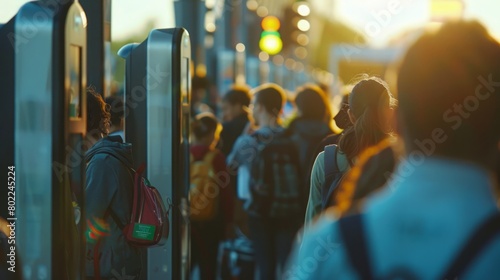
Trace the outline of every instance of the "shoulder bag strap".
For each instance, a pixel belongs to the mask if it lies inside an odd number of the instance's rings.
[[[444,275],[438,279],[458,279],[467,269],[480,254],[481,251],[487,248],[487,246],[494,238],[500,234],[500,212],[497,212],[486,220],[474,233],[469,239],[458,255],[453,261],[444,274]]]
[[[325,209],[328,203],[330,194],[330,187],[334,181],[335,175],[339,170],[337,164],[337,151],[338,149],[336,145],[329,145],[324,147],[324,177],[325,175],[324,182],[322,188],[322,209]]]
[[[131,173],[132,177],[134,181],[134,189],[135,187],[135,179],[133,173],[134,175],[136,171],[115,155],[113,153],[107,152],[100,152],[97,154],[106,154],[116,159],[128,169]],[[111,208],[111,205],[110,205],[106,212],[105,216],[110,215],[119,228],[123,231],[124,227],[123,223],[121,223],[117,216]]]
[[[333,144],[334,145],[329,145],[325,146],[324,151],[324,166],[325,178],[332,175],[334,172],[338,171],[338,168],[336,162],[337,150],[337,146]]]
[[[366,236],[364,230],[363,219],[361,214],[357,214],[355,215],[347,216],[340,219],[338,223],[340,233],[347,256],[351,265],[358,274],[362,280],[367,280],[374,279],[369,258],[369,253],[367,245]]]

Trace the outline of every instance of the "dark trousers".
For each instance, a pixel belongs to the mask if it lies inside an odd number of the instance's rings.
[[[218,218],[217,220],[205,222],[197,222],[195,221],[191,222],[191,268],[199,266],[201,280],[215,280],[217,271],[217,259],[219,243],[222,238],[222,223]]]
[[[256,217],[249,217],[248,223],[250,231],[251,239],[253,243],[255,254],[255,260],[257,271],[257,279],[262,280],[281,279],[281,276],[277,274],[279,270],[279,274],[283,275],[288,255],[290,253],[293,241],[300,225],[296,222]]]

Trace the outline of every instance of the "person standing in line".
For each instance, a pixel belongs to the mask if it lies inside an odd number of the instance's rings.
[[[132,154],[132,144],[124,143],[120,136],[108,136],[110,123],[109,107],[100,95],[92,90],[87,91],[87,139],[93,143],[92,147],[85,153],[86,167],[86,184],[85,193],[86,227],[87,250],[86,255],[86,271],[87,279],[113,279],[118,275],[126,275],[132,277],[139,277],[141,270],[141,253],[138,248],[130,245],[123,234],[122,226],[128,223],[131,217],[134,181],[131,169],[133,165]],[[97,276],[96,267],[100,270]]]
[[[257,187],[255,178],[252,178],[252,164],[259,160],[259,154],[265,147],[269,143],[284,132],[284,128],[280,125],[281,121],[280,116],[285,99],[284,89],[275,84],[264,84],[252,90],[253,98],[251,106],[253,125],[258,128],[253,134],[244,134],[238,138],[227,160],[229,169],[238,171],[238,192],[240,199],[244,200],[244,208],[248,215],[248,223],[251,239],[254,249],[257,279],[265,280],[272,279],[281,279],[285,263],[292,245],[294,237],[298,230],[301,220],[292,212],[288,217],[279,219],[270,217],[270,213],[262,213],[255,210],[258,203],[253,196]]]
[[[339,144],[334,146],[333,149],[326,149],[318,155],[313,165],[311,173],[311,183],[308,203],[306,211],[305,222],[306,227],[325,207],[325,201],[330,201],[331,196],[334,196],[336,186],[330,185],[326,186],[325,183],[328,184],[338,182],[343,175],[355,162],[359,154],[365,149],[391,136],[393,111],[395,100],[389,90],[387,83],[379,78],[364,76],[353,88],[349,96],[349,103],[348,116],[353,125],[347,128],[340,137]],[[331,174],[340,178],[334,178],[330,181],[326,178],[325,174],[333,170],[324,170],[331,167],[325,167],[325,157],[332,158],[335,164],[334,167],[339,171]]]
[[[306,234],[301,247],[290,260],[286,279],[428,279],[491,279],[500,275],[500,213],[495,172],[500,134],[500,45],[481,24],[475,21],[459,21],[445,24],[437,31],[423,35],[407,51],[398,73],[398,90],[397,129],[405,146],[404,155],[386,186],[363,202],[360,213],[338,218],[327,211]],[[307,261],[322,256],[312,272]]]
[[[293,140],[297,147],[300,158],[300,168],[305,176],[303,178],[302,186],[305,193],[309,193],[310,181],[310,173],[316,154],[314,154],[317,147],[326,136],[332,134],[333,132],[330,126],[331,118],[331,114],[328,102],[325,94],[320,87],[313,85],[306,85],[298,89],[294,102],[297,109],[297,117],[292,120],[285,133]],[[305,195],[302,203],[304,210],[307,203],[307,197]]]
[[[249,123],[248,108],[250,104],[250,89],[242,86],[234,86],[223,96],[222,101],[221,108],[223,120],[223,128],[219,145],[222,152],[227,156],[231,151],[238,137],[242,134]]]
[[[191,159],[191,188],[190,192],[191,210],[191,260],[192,268],[198,266],[200,270],[200,279],[207,280],[216,279],[218,246],[221,240],[230,236],[233,229],[234,194],[232,185],[220,178],[226,178],[227,170],[224,156],[221,151],[215,148],[218,142],[222,128],[217,119],[210,113],[203,113],[196,116],[191,125],[193,140],[190,147]],[[207,177],[209,183],[199,177]]]

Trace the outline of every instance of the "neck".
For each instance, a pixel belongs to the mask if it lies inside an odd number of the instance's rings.
[[[260,121],[260,126],[263,127],[265,126],[273,128],[278,126],[279,124],[279,120],[277,117],[266,115],[267,116],[263,116]]]
[[[123,130],[123,127],[121,126],[116,125],[112,125],[109,130],[110,132],[111,133],[117,131]]]
[[[88,142],[93,146],[96,143],[101,139],[104,138],[103,134],[101,133],[88,133],[86,137]]]
[[[203,139],[204,140],[197,140],[193,141],[193,145],[200,145],[207,146],[211,146],[211,141],[207,141]]]
[[[238,118],[239,117],[248,115],[249,114],[245,111],[243,110],[237,114],[236,115],[234,118]]]

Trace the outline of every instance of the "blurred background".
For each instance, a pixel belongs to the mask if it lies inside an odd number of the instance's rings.
[[[117,56],[117,51],[126,43],[143,41],[152,28],[185,27],[191,34],[193,59],[195,74],[207,78],[210,83],[204,101],[215,108],[218,101],[232,83],[245,83],[253,87],[267,81],[281,84],[291,95],[298,85],[308,82],[319,83],[327,89],[333,105],[339,102],[338,96],[342,85],[347,83],[358,73],[363,72],[384,77],[394,88],[395,70],[406,47],[425,30],[433,28],[448,20],[460,18],[480,20],[495,38],[500,39],[500,2],[493,0],[311,0],[307,1],[291,0],[150,0],[140,1],[128,0],[109,1],[112,10],[108,12],[110,39],[105,48],[105,96],[121,94],[124,74],[124,60]],[[2,0],[0,12],[0,22],[7,22],[27,0]]]

